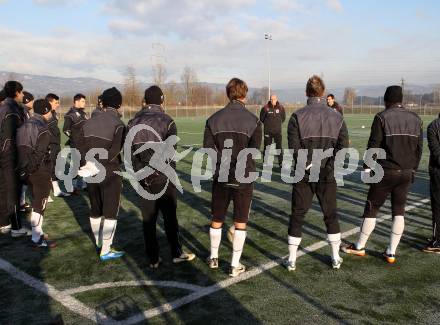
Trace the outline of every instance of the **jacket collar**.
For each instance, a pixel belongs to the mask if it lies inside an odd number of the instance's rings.
[[[231,100],[229,104],[228,103],[227,107],[234,108],[246,108],[245,102],[244,104],[242,101],[236,100]]]
[[[327,106],[326,98],[322,97],[309,97],[307,101],[307,105],[309,105],[318,104]]]
[[[34,113],[31,118],[38,121],[43,123],[46,124],[47,124],[46,120],[42,117],[42,115],[35,113]]]
[[[117,109],[110,107],[106,107],[108,108],[104,108],[103,111],[115,116],[119,118],[122,116]]]
[[[140,111],[143,112],[151,111],[154,112],[164,112],[162,106],[160,105],[152,104],[148,104]]]
[[[392,109],[394,108],[399,109],[405,109],[402,104],[393,104],[386,108],[387,109]]]

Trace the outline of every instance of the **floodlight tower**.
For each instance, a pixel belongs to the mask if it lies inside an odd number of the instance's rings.
[[[271,92],[271,57],[270,48],[270,44],[272,40],[272,34],[268,33],[266,33],[265,36],[265,40],[268,41],[267,44],[267,49],[268,67],[268,100],[270,100]]]

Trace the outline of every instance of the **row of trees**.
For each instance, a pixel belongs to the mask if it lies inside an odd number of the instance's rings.
[[[409,90],[404,90],[404,104],[411,106],[440,105],[440,87],[434,87],[432,93],[416,94]],[[361,105],[383,105],[383,96],[376,97],[366,96],[358,96],[357,91],[351,87],[347,87],[344,91],[343,102],[346,106]]]
[[[225,92],[223,88],[217,90],[204,83],[199,82],[197,75],[194,69],[188,66],[184,68],[180,78],[180,84],[174,81],[166,82],[167,78],[167,70],[163,64],[157,64],[152,67],[153,83],[159,86],[163,89],[165,97],[165,104],[173,106],[200,106],[221,105],[225,104],[227,100]],[[128,67],[126,71],[126,75],[123,92],[124,104],[128,106],[139,106],[143,97],[143,90],[140,84],[137,80],[136,74],[134,68]]]

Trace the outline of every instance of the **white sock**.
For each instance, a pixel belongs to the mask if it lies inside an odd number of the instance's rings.
[[[54,196],[59,196],[61,194],[61,190],[59,186],[58,181],[52,181],[52,185],[53,191]]]
[[[36,243],[38,242],[43,234],[42,226],[43,222],[43,216],[33,211],[32,212],[31,216],[32,236],[32,241]]]
[[[361,226],[361,232],[358,241],[356,245],[356,249],[364,249],[369,237],[373,231],[375,227],[376,222],[376,218],[364,218],[363,222]]]
[[[21,206],[25,205],[26,201],[26,195],[27,187],[28,186],[24,185],[21,187],[20,200],[20,206]]]
[[[338,234],[328,234],[328,240],[330,244],[331,248],[331,254],[332,258],[334,261],[338,261],[340,258],[339,254],[341,242],[341,233],[336,233]]]
[[[297,251],[301,242],[301,237],[296,237],[288,236],[288,240],[289,258],[288,257],[289,262],[291,262],[296,263],[297,255]]]
[[[116,229],[117,224],[117,220],[110,219],[104,219],[102,234],[102,245],[101,254],[104,255],[110,252],[111,247]]]
[[[240,263],[239,263],[242,253],[247,233],[246,230],[235,229],[233,240],[233,249],[231,265],[233,267],[238,267]]]
[[[209,231],[210,239],[211,253],[210,258],[218,258],[218,254],[219,248],[221,241],[222,232],[222,228],[214,228],[210,227],[210,233]]]
[[[89,219],[93,235],[94,235],[96,246],[99,246],[101,237],[103,237],[99,235],[103,234],[100,232],[101,226],[101,217],[90,217]]]
[[[404,217],[405,216],[394,216],[393,221],[390,238],[390,245],[389,245],[387,250],[387,254],[390,254],[395,255],[397,247],[399,243],[403,233],[405,224]]]

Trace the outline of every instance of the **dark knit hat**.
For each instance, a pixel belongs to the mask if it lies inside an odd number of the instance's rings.
[[[117,88],[113,87],[104,91],[101,96],[103,107],[109,107],[117,109],[122,105],[122,97],[121,93]]]
[[[0,102],[4,101],[7,97],[6,93],[3,88],[0,92]]]
[[[36,99],[33,105],[33,109],[35,114],[44,115],[52,111],[52,109],[51,105],[49,101],[45,99]]]
[[[34,100],[34,96],[30,93],[26,91],[23,91],[23,104],[27,104],[33,101]]]
[[[386,90],[385,94],[384,95],[384,102],[388,104],[388,105],[393,104],[402,103],[403,99],[403,94],[402,87],[395,85],[393,86],[389,86]]]
[[[160,87],[156,86],[152,86],[145,90],[145,97],[144,95],[145,103],[146,105],[151,104],[157,105],[161,105],[163,103],[164,99],[164,95]]]

